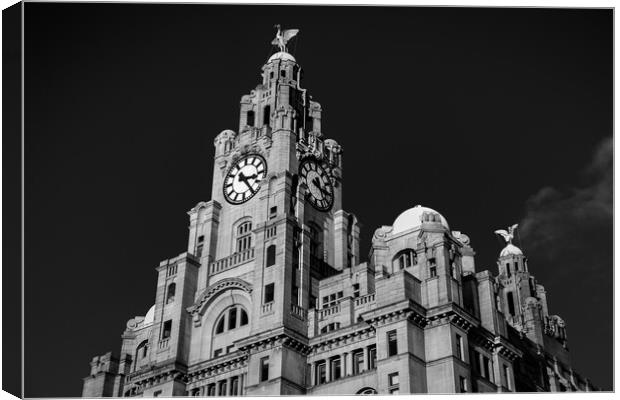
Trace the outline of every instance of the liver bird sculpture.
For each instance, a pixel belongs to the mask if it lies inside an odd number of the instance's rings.
[[[292,38],[297,35],[300,29],[289,29],[282,31],[279,24],[274,26],[277,28],[277,33],[275,39],[270,44],[278,46],[281,52],[287,52],[286,46],[287,42]]]
[[[514,233],[518,226],[518,224],[514,224],[508,228],[508,231],[501,229],[503,230],[496,230],[494,233],[502,236],[507,243],[512,244],[512,240],[514,237]]]

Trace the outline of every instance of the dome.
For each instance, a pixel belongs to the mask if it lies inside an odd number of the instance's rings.
[[[513,255],[523,255],[523,252],[517,247],[510,243],[506,245],[506,246],[500,253],[500,257],[508,256]]]
[[[267,62],[269,63],[270,62],[277,59],[286,60],[296,62],[296,59],[290,54],[286,52],[282,52],[282,51],[274,54],[269,58]]]
[[[144,327],[145,326],[153,323],[154,319],[154,317],[155,305],[153,305],[148,311],[142,323]]]
[[[430,208],[417,205],[416,206],[407,210],[399,215],[394,222],[392,234],[395,234],[421,226],[423,214],[437,215],[439,216],[441,223],[447,230],[449,227],[447,221],[440,213]],[[424,222],[432,222],[432,218],[430,221],[428,219]]]

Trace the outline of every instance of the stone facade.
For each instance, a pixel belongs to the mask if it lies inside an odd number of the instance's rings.
[[[172,396],[431,393],[535,391],[586,391],[594,388],[571,367],[564,320],[548,312],[545,290],[529,272],[526,256],[510,243],[498,257],[499,275],[475,270],[474,252],[466,234],[451,230],[444,216],[429,208],[417,206],[405,211],[390,225],[375,230],[368,262],[360,262],[359,247],[360,224],[355,216],[342,209],[342,147],[322,135],[321,108],[300,85],[302,70],[292,55],[278,51],[262,68],[262,82],[240,101],[239,133],[226,129],[216,137],[211,201],[198,203],[189,213],[188,250],[159,264],[155,303],[145,316],[131,318],[123,335],[120,358],[109,353],[92,359],[90,375],[84,379],[83,396]],[[249,179],[261,185],[251,199],[235,205],[225,199],[229,172],[248,155],[261,155],[267,165],[264,179],[244,175],[236,184]],[[333,193],[332,209],[322,212],[307,200],[313,189],[299,178],[299,164],[304,160],[313,160],[329,172]]]

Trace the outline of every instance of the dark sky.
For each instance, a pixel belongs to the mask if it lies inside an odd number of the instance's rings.
[[[612,22],[612,10],[338,7],[88,4],[25,4],[25,280],[25,396],[79,396],[92,356],[118,350],[127,319],[144,314],[154,302],[157,263],[185,251],[189,208],[210,197],[214,137],[224,129],[238,130],[238,101],[259,83],[260,68],[270,54],[274,23],[302,29],[291,48],[305,71],[304,87],[323,105],[323,132],[344,147],[344,207],[363,221],[363,255],[368,254],[371,236],[379,225],[390,225],[401,211],[420,203],[444,214],[452,229],[467,232],[477,253],[477,269],[497,272],[495,261],[503,242],[492,231],[520,221],[520,244],[528,255],[530,270],[547,289],[550,310],[567,320],[569,344],[576,369],[603,389],[612,389]]]

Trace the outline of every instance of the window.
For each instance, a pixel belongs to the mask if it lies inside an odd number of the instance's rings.
[[[482,372],[484,377],[490,380],[492,380],[491,377],[492,369],[491,371],[490,364],[490,360],[486,356],[482,356],[482,362],[483,360],[482,368]]]
[[[377,356],[376,349],[376,345],[372,345],[368,347],[369,360],[368,361],[368,368],[371,369],[377,368],[376,367]]]
[[[230,345],[226,347],[226,354],[232,353],[234,349],[234,345]]]
[[[364,358],[363,351],[359,350],[358,350],[354,352],[352,356],[353,360],[353,373],[355,374],[359,374],[364,371],[363,370],[364,362]]]
[[[159,391],[155,391],[153,394],[153,397],[158,397],[162,394],[162,390],[157,390]]]
[[[201,257],[202,255],[203,248],[203,244],[199,244],[196,249],[195,256],[197,257]]]
[[[270,378],[268,378],[269,374],[269,357],[264,357],[260,359],[260,382],[266,381]]]
[[[214,357],[218,357],[222,355],[223,351],[223,349],[217,349],[215,350],[214,351]]]
[[[341,360],[340,355],[336,357],[331,359],[331,363],[330,367],[331,371],[331,381],[338,379],[341,377]]]
[[[507,294],[507,298],[509,310],[509,314],[513,316],[515,315],[515,309],[513,297],[513,293],[512,292],[508,292]]]
[[[269,75],[270,79],[272,79],[274,76],[274,72],[272,71],[271,70]]]
[[[274,301],[274,283],[271,283],[265,286],[264,299],[264,304],[269,303]]]
[[[168,339],[171,335],[172,320],[169,320],[164,322],[162,333],[162,339]]]
[[[264,107],[263,121],[263,125],[266,126],[270,126],[270,113],[271,115],[270,106],[268,105]]]
[[[148,352],[148,340],[145,340],[139,344],[136,351],[137,357],[144,358],[147,356]]]
[[[467,378],[462,376],[459,376],[459,388],[461,393],[465,393],[468,391],[467,382]]]
[[[216,387],[215,383],[212,383],[207,386],[207,396],[215,396]]]
[[[248,316],[245,310],[241,308],[240,311],[240,326],[243,326],[248,324]]]
[[[506,263],[506,273],[508,278],[512,277],[511,276],[511,274],[510,263]]]
[[[397,354],[397,340],[396,331],[394,330],[387,333],[388,351],[388,355],[389,357],[393,356]]]
[[[224,332],[225,323],[225,319],[223,315],[218,322],[216,326],[216,334],[219,334]]]
[[[176,289],[176,284],[174,283],[170,283],[167,290],[166,303],[167,304],[173,302],[174,302],[175,293]]]
[[[405,249],[397,254],[393,260],[394,266],[400,269],[403,269],[411,266],[417,263],[416,254],[414,250],[410,249]]]
[[[358,284],[353,284],[353,297],[356,298],[360,296],[360,285]]]
[[[238,377],[235,377],[231,378],[231,395],[234,396],[238,395],[239,387],[239,379]]]
[[[275,265],[276,259],[276,247],[275,245],[271,245],[267,248],[266,263],[266,267],[271,267],[269,266]]]
[[[503,366],[503,370],[504,380],[506,384],[506,387],[510,390],[512,390],[511,382],[510,379],[509,368],[508,366],[504,364]]]
[[[286,77],[286,72],[285,70],[281,70],[280,73],[281,77]]]
[[[327,379],[326,378],[326,366],[325,361],[319,361],[321,362],[317,363],[316,370],[316,384],[321,384],[326,383]]]
[[[357,394],[362,395],[372,395],[377,394],[377,392],[376,390],[372,388],[366,387],[367,388],[360,389],[357,393]]]
[[[459,359],[464,361],[465,359],[463,350],[463,340],[461,336],[457,334],[456,335],[456,354]]]
[[[237,308],[235,307],[231,308],[230,307],[228,318],[228,329],[231,330],[236,328],[237,316]]]
[[[431,266],[429,269],[429,276],[432,278],[437,276],[437,271],[436,266]]]
[[[277,215],[277,206],[275,206],[270,208],[270,214],[269,219],[274,219]]]
[[[249,126],[254,126],[254,118],[255,116],[254,111],[251,110],[247,112],[246,125]]]
[[[218,391],[218,396],[225,396],[226,394],[227,384],[226,380],[223,380],[218,383],[219,386]]]
[[[252,247],[252,222],[248,221],[243,223],[237,227],[237,240],[236,251],[241,252],[248,249]]]
[[[515,274],[518,270],[518,264],[515,260],[514,264],[514,268]]]
[[[194,390],[193,388],[191,395],[194,397],[200,396],[200,388],[195,388]]]
[[[388,375],[388,392],[391,394],[398,394],[399,392],[399,375],[396,371],[396,373],[392,373]]]

